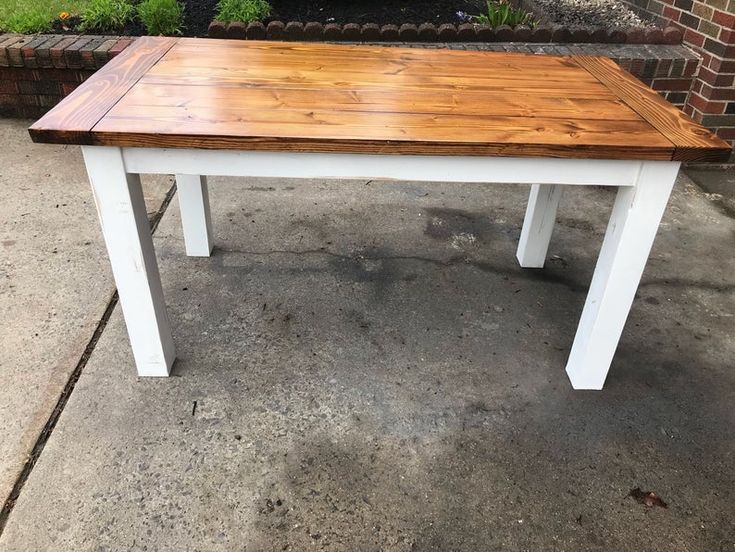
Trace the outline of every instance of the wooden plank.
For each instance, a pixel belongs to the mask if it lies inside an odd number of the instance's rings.
[[[156,68],[155,72],[169,67],[179,71],[183,68],[199,68],[216,72],[223,70],[247,70],[253,67],[259,71],[265,68],[278,67],[285,69],[342,73],[347,71],[360,72],[371,72],[377,76],[406,75],[442,75],[456,77],[483,78],[490,76],[507,79],[526,78],[529,70],[534,76],[552,79],[566,79],[573,78],[580,82],[598,84],[598,80],[572,62],[571,58],[492,52],[472,52],[471,56],[458,58],[444,56],[448,51],[395,48],[384,48],[374,55],[366,56],[359,47],[349,50],[312,48],[308,50],[272,49],[256,49],[249,40],[246,45],[233,48],[205,46],[195,50],[183,48],[178,44]]]
[[[302,75],[290,75],[281,79],[261,76],[248,77],[238,76],[233,72],[228,76],[202,74],[197,76],[169,75],[171,76],[149,75],[140,80],[144,84],[153,84],[177,86],[201,86],[211,90],[226,88],[300,89],[327,90],[339,89],[348,90],[370,89],[399,92],[408,97],[416,92],[431,91],[438,95],[466,91],[493,92],[503,92],[510,96],[516,94],[541,95],[560,98],[564,97],[577,98],[597,98],[605,100],[614,100],[619,99],[602,85],[586,87],[574,87],[569,79],[562,83],[546,82],[541,83],[538,79],[518,80],[501,80],[470,81],[461,84],[444,79],[406,80],[387,82],[366,76],[360,79],[340,79],[338,75],[333,75],[331,79],[313,80]],[[491,110],[492,106],[487,106],[487,111]]]
[[[607,158],[670,159],[672,152],[671,144],[655,131],[645,145],[639,144],[631,154],[629,144],[652,131],[643,120],[627,121],[593,120],[572,122],[562,119],[465,115],[445,115],[410,113],[377,113],[276,109],[236,109],[229,105],[217,114],[216,123],[217,135],[213,134],[212,109],[188,105],[172,106],[129,106],[120,103],[93,129],[99,144],[162,147],[194,147],[255,150],[343,152],[466,155],[534,155],[588,157],[593,154]]]
[[[552,75],[548,72],[518,72],[512,75],[504,75],[500,72],[484,74],[479,71],[474,75],[467,71],[463,74],[429,69],[419,72],[415,70],[402,70],[386,67],[380,73],[379,64],[369,67],[354,65],[337,69],[312,64],[295,66],[274,64],[233,66],[222,67],[187,64],[182,63],[179,67],[163,62],[150,71],[147,77],[208,82],[215,86],[221,82],[231,81],[261,83],[282,82],[300,83],[304,82],[325,87],[329,86],[348,87],[363,85],[397,87],[408,86],[414,88],[424,87],[461,89],[472,88],[524,87],[528,89],[572,90],[571,82],[584,89],[590,89],[614,98],[609,90],[597,81],[577,79],[575,73]]]
[[[419,90],[411,93],[409,98],[403,98],[397,91],[372,88],[358,88],[348,89],[336,88],[324,89],[302,88],[223,87],[213,88],[195,85],[150,84],[142,79],[136,86],[116,107],[115,112],[119,112],[124,108],[180,106],[215,109],[225,105],[233,109],[295,109],[310,110],[320,103],[328,106],[335,111],[378,112],[392,112],[399,101],[411,113],[434,114],[487,115],[486,103],[491,101],[495,115],[502,116],[578,119],[643,120],[619,99],[581,98],[523,93],[509,94],[505,90],[483,91],[466,90],[451,92],[439,97],[433,91]]]
[[[708,130],[692,120],[680,110],[670,104],[659,95],[608,58],[595,56],[575,56],[574,60],[604,84],[622,100],[671,141],[675,148],[671,159],[681,161],[727,161],[731,152],[731,146]]]
[[[108,63],[28,129],[34,142],[92,144],[93,140],[90,132],[93,127],[158,60],[175,44],[177,39],[166,37],[141,37]]]
[[[215,134],[227,136],[320,139],[339,141],[358,139],[381,141],[433,141],[471,144],[493,142],[501,143],[576,144],[625,146],[642,136],[646,138],[645,145],[671,148],[671,144],[658,133],[650,132],[650,126],[643,120],[574,120],[533,117],[508,117],[495,114],[484,115],[425,114],[409,112],[364,112],[336,111],[328,109],[260,109],[227,107],[216,112],[216,121],[212,120],[213,108],[187,105],[179,106],[135,106],[134,110],[125,104],[119,104],[94,128],[95,132],[149,131],[153,134],[169,134],[183,129],[192,134]]]
[[[198,55],[214,51],[221,56],[228,57],[246,52],[259,53],[264,56],[279,55],[287,59],[320,59],[340,61],[348,60],[354,62],[361,59],[387,59],[413,61],[430,60],[454,64],[462,62],[481,66],[488,63],[508,64],[513,63],[521,63],[523,67],[540,67],[546,69],[556,67],[579,68],[571,56],[550,56],[510,52],[469,51],[444,49],[392,47],[308,42],[240,41],[224,39],[211,39],[181,38],[172,53],[181,53]]]
[[[421,141],[402,142],[385,140],[377,141],[355,139],[339,142],[326,139],[309,139],[285,137],[238,136],[183,133],[157,134],[143,133],[130,130],[96,132],[94,137],[96,145],[113,145],[123,147],[181,148],[224,150],[277,151],[317,153],[347,153],[405,155],[452,156],[549,157],[553,158],[619,160],[670,160],[673,150],[671,146],[662,147],[644,146],[633,149],[628,145],[622,146],[578,144],[536,144],[529,141],[522,143],[481,143]]]

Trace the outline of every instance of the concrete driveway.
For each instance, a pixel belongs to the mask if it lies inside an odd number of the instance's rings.
[[[84,352],[104,312],[113,289],[77,150],[28,145],[21,123],[1,121],[6,143],[16,144],[13,159],[2,160],[3,217],[1,398],[3,491],[19,490],[18,500],[6,505],[0,550],[62,550],[564,550],[735,550],[735,331],[735,222],[720,199],[681,177],[667,211],[604,391],[573,392],[563,370],[613,199],[610,190],[572,188],[565,193],[546,269],[521,270],[513,257],[528,193],[525,187],[368,182],[210,179],[216,246],[212,259],[185,258],[176,197],[164,212],[154,237],[179,357],[171,379],[137,379],[119,307],[111,310],[86,362]],[[151,211],[163,201],[169,181],[150,183]],[[36,443],[39,461],[19,479],[20,467]],[[54,420],[48,440],[35,441],[50,417]],[[667,504],[645,504],[650,491]],[[52,416],[62,390],[70,394]]]

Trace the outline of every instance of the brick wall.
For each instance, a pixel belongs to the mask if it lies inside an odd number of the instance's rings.
[[[714,130],[724,139],[735,145],[735,0],[624,0],[640,13],[651,16],[661,25],[677,27],[683,31],[684,43],[701,56],[702,62],[684,110],[697,121]],[[730,159],[735,163],[735,153]]]
[[[12,35],[0,35],[0,116],[11,117],[38,118],[55,105],[95,71],[130,44],[132,40],[128,38],[101,36],[40,35],[34,36]]]

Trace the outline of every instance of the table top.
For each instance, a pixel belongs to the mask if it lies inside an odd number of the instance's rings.
[[[310,43],[143,37],[118,55],[30,128],[35,142],[113,146],[387,154],[555,157],[646,160],[719,161],[729,157],[730,146],[696,123],[607,58],[591,56],[546,56],[529,54]]]

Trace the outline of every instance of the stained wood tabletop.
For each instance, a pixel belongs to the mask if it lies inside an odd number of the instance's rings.
[[[29,129],[35,142],[115,146],[389,154],[556,157],[609,159],[719,161],[728,158],[731,147],[605,57],[544,55],[322,44],[152,37],[142,37],[117,56]]]

